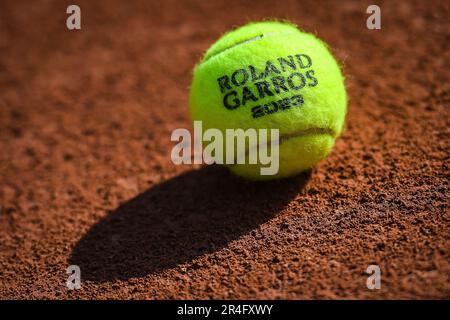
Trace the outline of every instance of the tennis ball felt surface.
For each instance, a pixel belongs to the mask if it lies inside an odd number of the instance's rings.
[[[343,127],[347,106],[347,99],[344,84],[344,79],[338,64],[324,43],[311,34],[300,31],[293,24],[278,22],[259,22],[246,25],[225,34],[208,49],[200,63],[195,68],[190,93],[190,108],[192,121],[202,120],[203,129],[216,128],[225,133],[225,129],[279,129],[280,137],[282,141],[280,145],[279,172],[274,176],[261,176],[260,165],[244,164],[227,165],[235,174],[255,180],[289,177],[311,168],[329,154]]]

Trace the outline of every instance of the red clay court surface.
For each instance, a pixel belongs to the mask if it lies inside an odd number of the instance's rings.
[[[382,13],[382,30],[367,30],[366,25],[368,2],[326,1],[179,1],[102,1],[76,1],[82,12],[82,31],[67,31],[65,24],[68,1],[1,1],[0,12],[0,298],[47,299],[132,299],[213,298],[231,299],[388,298],[450,298],[449,233],[449,140],[450,66],[448,18],[450,14],[449,1],[377,1]],[[343,67],[350,102],[345,130],[331,155],[311,172],[289,180],[253,184],[234,177],[221,167],[175,166],[170,159],[172,129],[191,126],[188,110],[188,91],[193,67],[210,44],[230,28],[265,18],[288,19],[327,42]],[[68,290],[66,268],[70,263],[82,267],[82,290]],[[381,290],[368,290],[366,268],[373,263],[381,267]]]

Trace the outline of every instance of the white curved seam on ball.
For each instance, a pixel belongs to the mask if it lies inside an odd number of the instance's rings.
[[[287,141],[296,138],[303,137],[309,135],[329,135],[334,138],[336,133],[330,128],[322,128],[314,127],[307,129],[303,130],[294,132],[289,134],[284,134],[280,136],[278,141],[273,142],[278,145],[281,145]],[[268,140],[266,144],[258,144],[246,149],[243,156],[244,158],[249,156],[250,152],[256,149],[264,148],[268,145],[272,144],[272,140]],[[235,155],[237,160],[242,158],[242,155]],[[232,166],[238,164],[235,163],[230,165]]]
[[[264,34],[259,35],[252,38],[241,41],[216,53],[208,57],[199,63],[203,64],[209,61],[213,58],[229,50],[238,46],[253,42],[264,38],[271,37],[275,35],[280,35],[297,34],[294,32],[287,32],[285,31],[281,32],[273,31],[275,32],[271,32]]]

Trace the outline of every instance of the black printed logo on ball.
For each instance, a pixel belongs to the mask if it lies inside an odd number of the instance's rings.
[[[297,92],[307,86],[312,87],[317,86],[318,82],[314,72],[311,68],[313,63],[311,57],[305,54],[296,54],[285,57],[280,57],[275,60],[270,60],[266,61],[264,71],[259,73],[254,66],[250,65],[246,68],[234,70],[230,75],[223,75],[217,79],[220,91],[223,95],[223,106],[230,110],[234,110],[242,106],[253,105],[261,99],[268,97],[273,97],[277,94],[291,92],[294,94],[289,98],[285,98],[254,106],[251,107],[252,117],[257,118],[280,111],[287,110],[293,107],[300,107],[304,102],[303,97]]]

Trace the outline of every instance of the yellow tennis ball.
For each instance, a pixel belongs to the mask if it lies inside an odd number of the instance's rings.
[[[330,153],[336,139],[342,131],[347,107],[347,100],[344,83],[344,79],[338,64],[324,43],[311,34],[300,31],[294,24],[273,21],[265,22],[251,23],[229,32],[224,35],[208,49],[203,58],[195,68],[190,93],[190,108],[192,121],[201,120],[204,131],[213,127],[224,133],[226,129],[279,129],[280,138],[279,153],[279,172],[272,176],[263,176],[260,172],[261,164],[227,164],[231,171],[238,175],[256,180],[288,177],[309,169]]]

